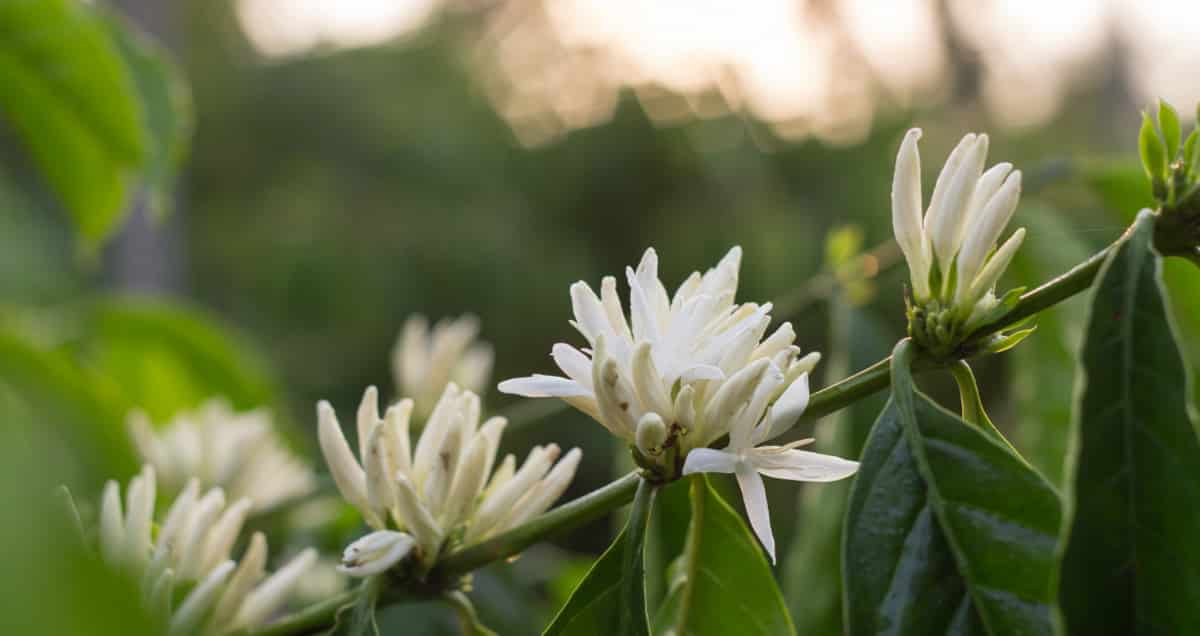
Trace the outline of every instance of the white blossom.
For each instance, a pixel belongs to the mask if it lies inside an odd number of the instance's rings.
[[[858,468],[857,462],[831,456],[795,449],[813,440],[804,440],[780,446],[757,446],[774,435],[766,421],[760,421],[762,406],[753,406],[742,410],[733,418],[728,447],[722,450],[703,448],[692,450],[688,455],[682,471],[684,475],[703,472],[731,473],[735,475],[752,528],[774,563],[776,558],[775,545],[762,476],[798,481],[817,482],[835,481],[852,475]],[[791,396],[789,408],[802,413],[808,402],[807,382],[804,391]]]
[[[266,575],[267,543],[262,533],[254,533],[239,562],[230,557],[252,503],[244,498],[227,505],[225,492],[217,487],[202,493],[198,479],[189,481],[161,519],[155,517],[156,473],[148,464],[128,483],[123,504],[119,485],[114,481],[107,482],[102,496],[100,514],[100,552],[105,561],[141,579],[142,601],[164,621],[169,635],[201,633],[217,636],[263,626],[288,599],[303,574],[317,560],[316,550],[306,549],[270,576]],[[175,590],[188,590],[177,605]]]
[[[349,545],[344,551],[339,571],[357,577],[367,577],[384,572],[405,558],[415,546],[415,541],[410,535],[400,532],[388,530],[378,530],[362,537]]]
[[[935,184],[928,208],[922,218],[922,195],[920,161],[917,143],[921,135],[920,129],[912,129],[905,136],[897,157],[892,191],[893,225],[896,238],[909,264],[913,288],[913,299],[918,306],[936,302],[940,308],[951,308],[954,320],[967,332],[984,322],[999,303],[993,289],[1024,237],[1024,229],[1018,229],[999,248],[995,247],[1018,204],[1021,185],[1021,173],[1005,162],[983,171],[989,142],[986,134],[967,134],[950,154]]]
[[[178,493],[194,477],[205,487],[219,486],[234,500],[245,498],[253,501],[256,512],[271,509],[284,502],[307,495],[316,488],[315,476],[307,464],[290,451],[273,426],[269,414],[263,409],[237,413],[223,399],[211,399],[195,410],[179,413],[157,431],[146,414],[137,410],[128,417],[129,430],[142,460],[154,467],[164,492]]]
[[[747,410],[762,415],[761,423],[773,438],[789,429],[799,417],[794,398],[801,393],[808,395],[807,375],[820,359],[816,352],[800,358],[791,323],[784,323],[765,339],[771,304],[735,303],[741,252],[736,246],[712,269],[702,275],[694,271],[670,297],[658,276],[658,258],[654,249],[647,249],[637,269],[627,268],[630,313],[628,319],[617,295],[617,282],[612,276],[603,278],[599,296],[583,281],[570,286],[576,327],[590,347],[581,350],[564,343],[554,344],[551,356],[566,377],[537,375],[500,382],[500,391],[530,397],[558,397],[582,411],[671,472],[669,454],[679,461],[692,449],[705,447],[730,432],[732,417]]]
[[[414,448],[410,443],[409,426],[414,402],[407,398],[388,408],[382,419],[379,414],[377,389],[368,387],[357,412],[358,459],[347,442],[332,407],[325,401],[318,403],[319,443],[334,480],[345,499],[359,509],[368,525],[377,531],[402,530],[414,540],[417,559],[430,568],[450,540],[468,545],[512,528],[547,510],[565,492],[579,464],[582,452],[574,448],[560,459],[558,445],[536,446],[518,470],[515,457],[507,454],[496,469],[495,460],[506,419],[494,416],[480,424],[480,401],[476,394],[449,383],[436,404]]]
[[[392,368],[398,394],[412,399],[414,415],[421,421],[428,417],[448,383],[453,382],[466,390],[481,396],[486,389],[491,373],[494,355],[491,345],[477,340],[480,328],[479,319],[472,315],[464,315],[457,318],[440,320],[431,329],[425,316],[417,314],[407,319],[398,336],[392,352]]]

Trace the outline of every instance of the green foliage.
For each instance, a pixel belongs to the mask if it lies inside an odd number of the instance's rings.
[[[1159,101],[1158,119],[1165,145],[1165,154],[1168,164],[1176,159],[1181,141],[1181,127],[1178,115],[1172,106],[1165,101]]]
[[[630,516],[624,529],[594,565],[544,632],[544,636],[559,635],[569,636],[598,635],[630,636],[649,634],[649,629],[645,601],[645,577],[643,557],[647,525],[657,487],[641,479]]]
[[[1149,113],[1144,112],[1142,126],[1139,133],[1138,142],[1139,153],[1143,168],[1157,190],[1165,183],[1168,162],[1165,149]]]
[[[24,142],[40,172],[78,228],[86,247],[94,248],[112,234],[126,214],[138,173],[145,171],[153,188],[166,188],[180,151],[181,138],[185,133],[186,94],[165,62],[157,61],[150,48],[89,4],[72,0],[25,0],[0,3],[0,111]]]
[[[841,587],[842,581],[840,552],[843,525],[851,481],[842,481],[803,488],[795,541],[783,561],[785,597],[798,634],[843,634]],[[888,336],[886,327],[867,310],[849,303],[841,295],[834,297],[831,312],[831,336],[830,357],[825,373],[829,383],[848,376],[869,366],[886,356],[894,338]],[[877,415],[885,403],[885,396],[878,394],[853,404],[818,424],[814,432],[819,451],[849,458],[858,458]]]
[[[911,343],[902,341],[893,355],[892,397],[867,441],[847,512],[844,564],[846,616],[848,634],[873,634],[883,631],[894,634],[1047,634],[1053,632],[1055,551],[1060,514],[1058,497],[1047,483],[1007,446],[943,409],[914,387],[910,370]]]
[[[1119,248],[1108,259],[1098,277],[1080,362],[1081,386],[1074,415],[1079,437],[1069,489],[1073,511],[1061,572],[1060,598],[1066,623],[1071,634],[1148,634],[1193,633],[1200,629],[1200,545],[1195,538],[1200,525],[1200,508],[1189,503],[1200,497],[1200,446],[1189,412],[1189,380],[1168,313],[1160,279],[1160,258],[1151,249],[1154,215],[1144,212]]]
[[[144,410],[158,423],[181,410],[194,407],[208,398],[220,396],[229,400],[235,408],[243,410],[265,405],[275,405],[279,391],[267,363],[243,337],[197,307],[148,298],[110,297],[100,299],[85,308],[74,348],[83,364],[115,381],[124,404]]]
[[[672,569],[672,583],[669,595],[655,618],[655,633],[683,636],[713,636],[736,633],[751,636],[796,634],[781,594],[761,549],[740,516],[713,489],[704,475],[689,476],[692,518],[684,551]]]

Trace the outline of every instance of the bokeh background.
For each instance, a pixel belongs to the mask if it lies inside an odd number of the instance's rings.
[[[124,0],[110,3],[172,50],[193,92],[194,136],[166,219],[137,206],[115,239],[95,254],[82,249],[65,215],[0,117],[0,402],[11,436],[4,455],[1,559],[30,564],[74,555],[71,537],[45,534],[42,517],[52,484],[67,483],[81,502],[94,501],[105,477],[128,478],[135,465],[118,411],[138,405],[160,419],[221,393],[242,409],[266,404],[297,451],[314,457],[314,403],[323,398],[349,414],[367,384],[391,393],[390,348],[407,316],[477,314],[496,353],[495,379],[552,370],[550,344],[578,340],[570,326],[569,283],[619,272],[654,245],[669,289],[737,244],[745,248],[740,299],[777,301],[776,319],[794,321],[802,348],[827,352],[817,377],[833,381],[885,355],[903,330],[903,267],[889,243],[891,165],[903,131],[921,125],[927,184],[962,133],[985,130],[993,136],[989,162],[1010,161],[1025,172],[1025,193],[1016,223],[1029,231],[1007,283],[1036,286],[1115,238],[1148,196],[1134,150],[1141,109],[1164,97],[1190,121],[1200,98],[1200,11],[1190,1],[748,0],[725,2],[546,0]],[[1058,479],[1068,431],[1074,348],[1084,307],[1076,300],[1044,315],[1033,338],[1014,352],[979,364],[991,415],[1049,477]],[[482,614],[503,634],[535,633],[610,537],[613,520],[601,520],[476,578]],[[776,483],[770,492],[784,558],[778,571],[795,615],[827,613],[837,583],[810,578],[831,555],[819,495]],[[622,469],[619,449],[601,428],[577,413],[522,405],[492,390],[486,407],[514,415],[505,446],[518,453],[546,440],[585,448],[585,461],[568,498],[598,487]],[[90,569],[43,567],[36,580],[4,587],[8,608],[55,607],[39,590],[60,589],[86,621],[55,614],[61,634],[100,629],[100,615],[133,616],[113,587],[111,602],[91,597]],[[1167,271],[1186,340],[1200,344],[1196,275],[1185,265]],[[422,625],[420,633],[457,633],[448,612],[433,606],[389,611],[387,622]],[[825,447],[851,454],[874,415],[869,405],[840,417],[848,436],[817,430]],[[317,536],[329,555],[356,529],[344,518],[335,532]],[[814,622],[808,634],[836,628]]]

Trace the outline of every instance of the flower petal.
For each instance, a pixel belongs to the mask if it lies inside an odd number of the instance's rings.
[[[592,397],[593,393],[575,381],[560,377],[540,374],[535,374],[529,377],[509,379],[499,383],[498,388],[500,392],[534,398],[547,397]]]
[[[762,478],[748,462],[742,461],[737,464],[735,474],[742,495],[743,501],[751,527],[768,554],[772,563],[776,563],[775,544],[771,528],[768,504]]]
[[[699,473],[734,473],[739,456],[729,452],[706,448],[698,448],[690,451],[687,455],[682,471],[684,475]]]
[[[845,459],[835,456],[800,450],[782,450],[778,447],[760,447],[751,450],[746,456],[759,473],[769,477],[794,481],[819,482],[828,482],[835,481],[848,477],[856,472],[859,466],[858,462]]]
[[[802,373],[784,392],[771,407],[767,415],[765,425],[759,427],[755,435],[754,443],[757,444],[781,435],[793,426],[806,409],[810,396],[808,373]]]

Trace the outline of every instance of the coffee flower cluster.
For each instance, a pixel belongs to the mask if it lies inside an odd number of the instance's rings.
[[[302,576],[317,559],[315,550],[307,549],[267,577],[267,543],[262,533],[254,533],[239,562],[229,556],[252,504],[249,499],[239,499],[228,506],[223,489],[214,488],[202,494],[199,484],[194,478],[181,491],[162,518],[155,518],[156,480],[154,468],[147,466],[128,485],[123,506],[119,484],[108,481],[102,496],[100,515],[100,552],[105,561],[142,581],[142,598],[147,607],[163,621],[170,636],[201,633],[216,636],[240,632],[264,625],[286,601]]]
[[[967,134],[950,154],[936,182],[927,209],[923,214],[920,160],[917,144],[922,131],[912,128],[903,139],[896,162],[892,194],[894,233],[910,267],[912,286],[909,302],[909,331],[915,341],[934,354],[945,355],[961,344],[975,329],[1004,315],[1016,301],[1021,290],[1013,290],[997,298],[993,289],[1024,238],[1024,228],[1016,230],[999,248],[995,246],[1018,205],[1022,174],[1006,162],[983,171],[989,143],[987,134]]]
[[[590,347],[583,350],[561,343],[552,346],[552,357],[566,377],[537,375],[500,382],[500,391],[531,397],[558,397],[587,414],[633,447],[637,461],[660,480],[692,472],[733,472],[737,474],[754,529],[773,558],[774,548],[760,474],[788,479],[826,481],[851,475],[857,463],[784,447],[755,447],[790,430],[806,407],[810,396],[808,375],[820,358],[815,352],[801,358],[791,323],[783,323],[766,339],[771,304],[735,303],[741,252],[736,246],[712,269],[702,275],[695,271],[670,297],[659,277],[656,251],[648,249],[636,269],[626,268],[631,316],[627,320],[613,277],[603,278],[599,297],[584,281],[570,286],[576,326]],[[706,448],[727,436],[729,443],[723,451]]]
[[[144,411],[136,411],[129,416],[128,424],[135,447],[144,462],[154,467],[162,489],[169,493],[179,493],[193,477],[206,487],[219,486],[233,501],[245,498],[253,502],[256,511],[264,511],[312,493],[316,484],[315,476],[308,465],[289,450],[274,428],[268,411],[261,409],[238,413],[223,399],[211,399],[195,410],[179,413],[157,431]]]
[[[422,569],[429,569],[447,548],[474,543],[516,526],[547,510],[563,493],[573,477],[582,455],[578,448],[561,457],[558,445],[535,446],[519,469],[514,455],[508,455],[495,467],[500,438],[507,421],[497,416],[480,423],[480,401],[477,395],[450,382],[436,403],[414,448],[410,448],[409,426],[414,402],[408,398],[390,406],[380,418],[376,388],[368,388],[357,412],[358,460],[347,443],[332,407],[324,400],[318,405],[319,443],[331,473],[343,497],[360,511],[367,524],[376,531],[347,547],[343,559],[343,571],[356,576],[367,576],[384,571],[411,555]]]

